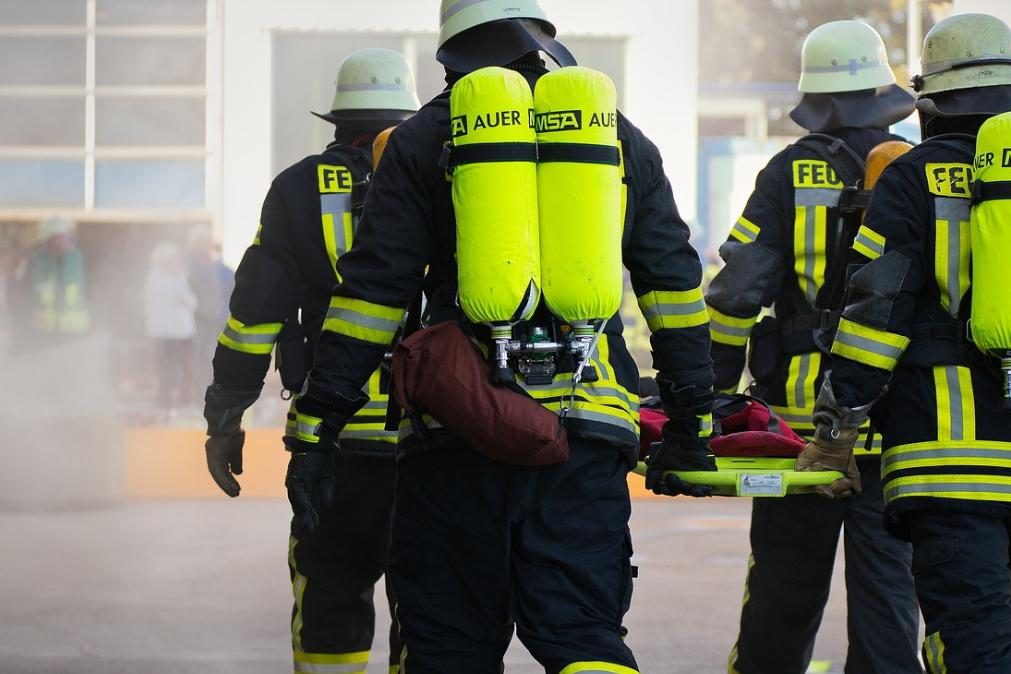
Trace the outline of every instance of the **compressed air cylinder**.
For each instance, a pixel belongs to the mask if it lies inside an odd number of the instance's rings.
[[[621,247],[622,228],[621,181],[617,135],[616,91],[613,82],[604,74],[588,68],[574,66],[559,69],[540,77],[535,86],[534,105],[539,157],[537,171],[542,287],[547,307],[561,320],[573,324],[609,318],[618,311],[622,296]]]
[[[1008,299],[1011,295],[1011,266],[1008,261],[1011,250],[1011,111],[988,119],[982,126],[977,136],[975,162],[976,191],[980,200],[974,203],[971,212],[972,294],[970,323],[972,338],[979,348],[985,350],[1006,351],[1011,349],[1011,312],[1008,308]]]
[[[457,260],[460,304],[469,321],[494,325],[508,325],[530,317],[539,300],[540,274],[535,133],[531,123],[532,93],[527,81],[517,72],[495,66],[474,71],[453,85],[450,99],[452,147],[450,155],[452,174],[452,198],[456,221]]]

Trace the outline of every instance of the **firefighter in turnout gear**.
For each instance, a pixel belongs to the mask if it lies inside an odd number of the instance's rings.
[[[419,106],[410,69],[400,53],[385,49],[363,49],[348,56],[340,67],[331,111],[317,116],[336,125],[335,138],[321,154],[309,156],[280,173],[273,182],[263,204],[260,226],[238,269],[227,322],[219,338],[213,363],[214,379],[206,394],[205,416],[208,422],[207,458],[211,476],[228,496],[239,495],[239,484],[232,475],[242,474],[242,413],[260,394],[272,350],[286,390],[300,392],[327,311],[332,287],[339,279],[335,264],[351,245],[372,171],[371,146],[378,133],[412,115]],[[319,454],[292,453],[287,482],[291,495],[308,472],[324,470],[332,477],[326,494],[293,519],[288,558],[295,600],[291,628],[295,672],[364,672],[369,659],[374,627],[373,587],[386,569],[394,484],[396,432],[385,431],[389,370],[375,368],[363,382],[371,401],[342,428],[339,453],[326,453],[326,466],[314,460]],[[397,672],[400,648],[395,622],[390,631],[391,672]],[[296,420],[293,401],[285,435],[301,438],[303,420]],[[387,591],[393,615],[393,594]]]
[[[871,27],[856,21],[839,21],[822,25],[809,34],[802,49],[801,100],[790,116],[811,133],[776,155],[757,177],[755,189],[720,252],[727,263],[710,284],[707,295],[717,388],[736,391],[749,348],[753,390],[802,436],[812,437],[811,417],[817,392],[832,363],[828,353],[842,310],[848,249],[877,249],[880,237],[860,226],[868,195],[861,189],[865,160],[873,148],[892,139],[886,128],[913,113],[914,97],[896,85],[881,38]],[[844,532],[849,620],[847,674],[912,674],[921,671],[916,655],[918,619],[911,575],[909,546],[887,535],[882,524],[879,443],[860,425],[857,465],[863,480],[863,493],[848,500],[828,501],[813,495],[753,499],[750,555],[739,637],[727,663],[730,674],[803,674],[807,669],[828,596],[840,532]],[[774,315],[758,320],[762,307],[774,307]]]
[[[846,303],[833,347],[833,369],[818,401],[815,421],[828,430],[829,420],[859,414],[873,403],[871,418],[882,435],[882,480],[887,528],[912,543],[916,594],[927,626],[922,658],[931,674],[995,674],[1011,671],[1011,585],[1008,578],[1011,476],[1011,417],[1001,413],[1002,386],[999,361],[981,352],[972,341],[973,264],[970,247],[975,137],[988,117],[1011,110],[1011,28],[990,15],[955,15],[935,25],[924,38],[921,75],[913,79],[925,142],[894,162],[881,177],[852,257],[859,265],[848,283]],[[821,465],[829,468],[845,465],[852,446],[841,425],[833,425],[838,442],[817,448]],[[1011,146],[1011,137],[1003,138],[1003,147]]]
[[[661,477],[664,469],[687,465],[716,468],[706,442],[711,428],[712,374],[707,319],[700,285],[701,263],[688,242],[688,228],[678,214],[657,148],[615,109],[611,83],[609,110],[544,112],[538,123],[522,109],[544,105],[548,84],[577,80],[606,92],[610,81],[600,73],[577,67],[535,0],[442,0],[439,60],[447,69],[447,89],[394,131],[370,191],[354,248],[337,262],[340,276],[307,385],[297,404],[299,415],[314,419],[321,442],[301,445],[309,453],[341,429],[365,401],[360,388],[388,348],[407,305],[424,289],[427,304],[424,334],[453,321],[487,351],[485,383],[495,373],[521,402],[526,395],[560,418],[571,451],[566,462],[529,467],[493,460],[428,414],[419,409],[402,421],[390,565],[404,644],[404,671],[416,674],[451,672],[498,673],[513,631],[549,674],[638,672],[620,624],[631,600],[628,474],[638,454],[638,371],[624,344],[616,308],[602,320],[580,375],[574,358],[562,355],[550,364],[535,353],[498,370],[491,329],[466,317],[475,310],[465,288],[480,266],[458,257],[474,254],[471,239],[462,239],[465,218],[492,217],[513,206],[528,219],[540,212],[541,267],[529,252],[530,238],[515,249],[532,277],[553,275],[548,262],[562,264],[546,229],[560,211],[549,206],[564,190],[553,191],[546,185],[567,172],[577,195],[586,183],[574,179],[582,168],[613,196],[613,217],[599,233],[618,235],[615,248],[587,250],[587,256],[621,255],[621,259],[586,273],[618,272],[626,266],[650,328],[662,396],[674,418],[666,430],[666,444],[653,460],[655,489],[674,493],[680,486]],[[536,303],[541,287],[521,281],[532,303],[519,309],[513,331],[531,343],[574,335],[578,326],[560,325],[557,288],[545,280],[543,301]],[[528,164],[523,177],[502,181],[486,194],[504,205],[465,211],[469,190],[489,187],[464,178],[480,161],[511,176],[517,164]],[[598,132],[607,127],[617,142],[580,148],[554,147],[554,165],[540,138],[555,131]],[[450,107],[484,104],[507,89],[510,99],[527,96],[510,111],[480,117],[465,111],[451,123]],[[463,144],[473,133],[490,129],[527,138],[475,149]],[[510,236],[527,237],[536,222],[506,222]],[[539,54],[544,53],[564,67],[548,75]],[[534,131],[542,152],[533,153]],[[489,248],[503,243],[487,238]]]

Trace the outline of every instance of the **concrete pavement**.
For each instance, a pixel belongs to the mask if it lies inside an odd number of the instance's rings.
[[[56,513],[0,513],[0,674],[281,674],[290,671],[288,625],[291,598],[286,569],[288,506],[281,500],[132,502],[114,509]],[[638,578],[631,612],[625,620],[643,674],[717,674],[725,671],[725,657],[735,637],[746,563],[749,501],[742,499],[634,501],[633,531]],[[815,658],[833,660],[839,672],[845,649],[845,621],[841,574],[837,571]],[[515,641],[506,658],[508,674],[532,674],[542,671]],[[386,648],[381,637],[376,642],[369,674],[385,673]],[[389,620],[383,602],[377,602],[380,634]]]

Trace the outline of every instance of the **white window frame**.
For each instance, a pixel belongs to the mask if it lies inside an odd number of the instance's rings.
[[[61,159],[84,160],[84,207],[0,207],[0,221],[36,221],[55,212],[82,222],[120,222],[127,223],[206,222],[216,228],[220,209],[221,161],[221,84],[222,58],[220,14],[220,0],[206,0],[206,26],[97,26],[96,21],[97,0],[85,0],[86,16],[84,25],[48,25],[30,26],[0,25],[0,37],[84,36],[85,40],[85,86],[23,85],[0,84],[0,96],[63,97],[83,97],[85,104],[85,129],[83,146],[0,146],[0,159]],[[206,40],[204,85],[186,86],[96,86],[96,40],[97,36],[162,37],[202,37]],[[168,97],[203,98],[205,103],[205,136],[203,145],[96,147],[96,97],[109,94],[147,98]],[[96,162],[104,159],[133,159],[142,160],[199,159],[204,161],[204,208],[169,208],[135,209],[95,208],[95,176]]]

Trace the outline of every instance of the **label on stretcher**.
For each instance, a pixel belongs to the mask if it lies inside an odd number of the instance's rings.
[[[779,497],[785,495],[785,487],[782,473],[741,473],[738,477],[738,495],[756,497]]]

